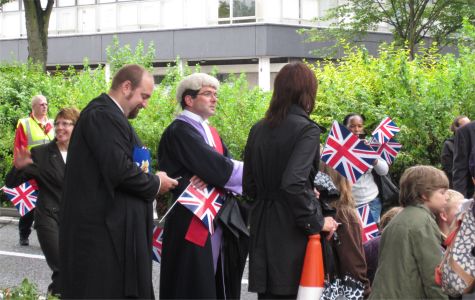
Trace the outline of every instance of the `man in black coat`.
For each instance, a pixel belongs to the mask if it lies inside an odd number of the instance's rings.
[[[142,143],[127,119],[136,117],[140,109],[145,108],[153,91],[154,83],[152,75],[138,65],[128,65],[119,70],[113,79],[109,94],[103,94],[91,101],[81,114],[72,136],[69,149],[61,211],[60,244],[61,296],[68,299],[91,298],[101,299],[124,298],[136,298],[147,299],[154,298],[152,283],[152,203],[158,192],[163,193],[174,187],[178,183],[163,172],[158,172],[154,175],[143,172],[133,161],[133,151],[135,147],[142,147]]]
[[[241,279],[247,255],[248,231],[241,210],[241,204],[235,200],[232,194],[242,194],[242,162],[231,159],[227,150],[214,128],[208,125],[207,119],[214,115],[217,103],[216,93],[219,83],[214,77],[200,73],[195,73],[183,79],[177,89],[177,99],[184,110],[167,128],[161,138],[158,151],[159,166],[173,177],[182,177],[177,188],[172,192],[175,201],[191,182],[200,187],[205,183],[222,190],[226,193],[226,200],[214,220],[215,230],[211,235],[198,218],[190,210],[177,203],[167,217],[164,228],[160,281],[160,299],[228,299],[240,297]]]
[[[470,122],[470,123],[458,129],[455,133],[453,168],[453,188],[463,194],[467,198],[472,198],[474,191],[474,187],[469,170],[469,157],[475,145],[475,122]]]

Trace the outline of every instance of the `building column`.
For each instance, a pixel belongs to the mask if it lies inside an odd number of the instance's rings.
[[[259,57],[259,62],[258,69],[259,67],[258,74],[258,83],[260,88],[264,91],[269,91],[270,89],[270,58],[268,57]]]
[[[109,83],[111,80],[111,71],[110,64],[108,63],[106,63],[104,69],[105,79],[106,83]]]
[[[184,75],[184,70],[186,63],[187,65],[187,60],[185,60],[179,57],[178,56],[176,61],[178,69],[179,70],[181,75]]]

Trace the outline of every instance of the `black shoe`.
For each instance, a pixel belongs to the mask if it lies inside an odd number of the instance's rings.
[[[29,239],[27,238],[20,238],[20,241],[19,242],[21,246],[29,246]]]

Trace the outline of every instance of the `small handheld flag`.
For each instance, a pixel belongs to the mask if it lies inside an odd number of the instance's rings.
[[[402,147],[403,146],[399,143],[393,138],[387,142],[381,145],[377,141],[373,139],[370,145],[372,146],[379,156],[383,159],[390,165],[393,163],[395,159]]]
[[[374,219],[371,213],[370,209],[369,204],[367,204],[357,207],[358,216],[359,216],[362,226],[362,235],[363,243],[364,243],[378,236],[379,234],[379,230],[377,224]]]
[[[190,183],[180,196],[175,201],[183,205],[187,208],[199,218],[211,234],[215,233],[214,232],[214,226],[213,222],[219,210],[222,206],[224,202],[224,198],[222,193],[215,188],[209,185],[203,190],[198,190]]]
[[[389,117],[385,117],[387,118],[383,119],[373,132],[372,135],[378,142],[379,144],[383,144],[389,141],[394,135],[400,131],[400,129]]]
[[[372,165],[377,156],[375,151],[357,136],[352,133],[344,126],[335,121],[333,124],[324,148],[321,159],[327,164],[349,180],[351,183],[355,183]]]
[[[29,181],[25,182],[18,186],[14,188],[10,188],[4,187],[2,188],[7,197],[17,209],[22,217],[25,215],[36,207],[36,203],[38,194],[38,189],[36,183],[33,179]]]
[[[161,262],[162,245],[163,241],[163,228],[161,228],[157,226],[155,226],[153,232],[153,238],[152,243],[153,249],[152,247],[153,253],[153,260],[159,263]]]

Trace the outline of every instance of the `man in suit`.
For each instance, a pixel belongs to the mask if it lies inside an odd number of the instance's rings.
[[[453,168],[453,188],[463,194],[465,198],[472,198],[474,191],[474,186],[469,169],[469,157],[475,145],[475,122],[471,122],[455,131],[454,149]]]
[[[153,224],[152,203],[157,194],[167,192],[179,183],[162,172],[154,174],[146,173],[133,162],[133,150],[143,146],[128,120],[136,117],[141,109],[146,107],[153,91],[154,83],[153,76],[139,65],[127,65],[118,71],[114,77],[109,94],[103,94],[90,102],[82,112],[76,125],[70,142],[61,211],[60,246],[61,293],[63,298],[86,298],[108,299],[117,298],[138,298],[145,299],[154,298],[152,283],[152,234]]]

